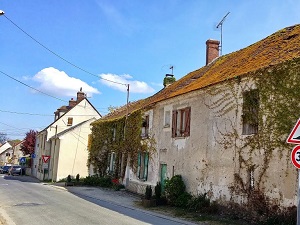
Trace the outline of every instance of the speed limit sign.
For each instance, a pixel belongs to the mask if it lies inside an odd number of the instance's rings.
[[[300,169],[300,145],[296,145],[298,146],[294,147],[291,153],[291,160],[293,164],[296,168]]]

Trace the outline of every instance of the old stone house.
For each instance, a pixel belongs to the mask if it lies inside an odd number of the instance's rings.
[[[93,140],[95,144],[101,130],[99,124],[124,119],[127,127],[131,126],[130,119],[133,114],[140,110],[142,114],[143,121],[140,125],[142,136],[140,141],[154,139],[156,151],[152,153],[138,149],[130,148],[132,154],[123,153],[118,157],[109,158],[107,164],[108,171],[116,165],[122,164],[120,171],[124,166],[124,157],[131,156],[127,164],[126,170],[119,174],[128,189],[142,194],[146,185],[155,185],[157,181],[163,181],[177,174],[182,176],[187,187],[187,191],[195,195],[203,193],[207,193],[210,198],[222,202],[234,201],[240,203],[246,202],[254,195],[262,195],[268,198],[271,203],[283,206],[296,205],[297,181],[297,171],[290,161],[290,153],[293,146],[286,144],[286,138],[299,116],[300,60],[300,24],[282,29],[260,41],[238,51],[219,57],[219,41],[207,40],[207,60],[205,66],[188,74],[147,99],[143,99],[129,104],[104,117],[93,124]],[[116,154],[106,146],[107,155],[103,154],[103,158]],[[98,145],[92,145],[92,150],[96,152]]]

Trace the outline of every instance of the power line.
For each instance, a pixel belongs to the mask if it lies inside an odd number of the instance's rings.
[[[16,114],[28,115],[35,116],[52,116],[54,115],[38,114],[32,113],[20,112],[8,111],[4,110],[0,110],[0,112],[2,112]]]
[[[62,60],[74,67],[88,74],[96,77],[107,81],[110,82],[117,84],[128,86],[128,84],[124,84],[124,83],[117,82],[103,78],[84,69],[76,65],[68,60],[67,60],[58,54],[47,47],[32,36],[23,29],[10,19],[4,14],[2,15],[15,26],[21,31],[29,37],[38,44],[51,53]]]
[[[19,112],[4,110],[0,110],[0,112],[15,114],[27,115],[34,116],[51,116],[51,117],[55,115],[45,114],[32,113],[24,112]],[[87,115],[83,114],[85,115],[67,115],[70,116],[74,117],[79,116],[99,116],[97,115]]]
[[[0,71],[0,73],[1,73],[10,78],[22,84],[23,85],[24,85],[36,91],[48,96],[64,102],[68,102],[66,101],[61,99],[46,93],[35,88],[30,86],[27,84],[7,74],[2,71]]]

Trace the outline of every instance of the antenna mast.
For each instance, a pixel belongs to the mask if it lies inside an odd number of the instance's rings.
[[[227,17],[230,12],[228,12],[222,19],[218,24],[216,27],[217,28],[219,28],[220,26],[221,30],[221,34],[220,47],[220,55],[222,55],[222,28],[223,22],[224,22],[226,17]]]
[[[173,70],[174,68],[172,64],[169,69],[171,69],[172,72],[171,73],[173,76]]]

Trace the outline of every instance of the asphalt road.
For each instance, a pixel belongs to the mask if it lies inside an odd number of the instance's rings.
[[[8,176],[0,175],[0,215],[6,219],[6,224],[11,225],[54,225],[101,224],[106,225],[113,224],[136,225],[151,224],[164,225],[173,224],[177,225],[184,224],[194,224],[189,222],[180,220],[144,210],[135,208],[133,204],[134,196],[129,196],[123,193],[119,193],[108,190],[100,190],[96,188],[78,187],[73,187],[66,189],[63,187],[48,185],[41,183],[35,179],[27,176]]]

